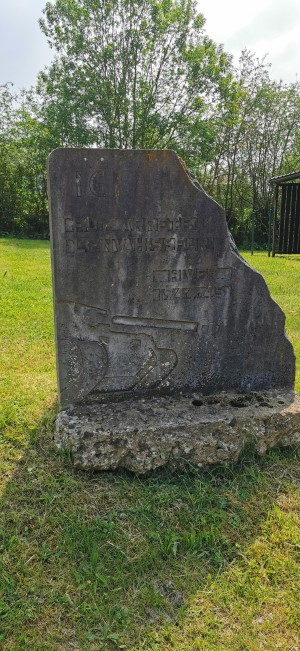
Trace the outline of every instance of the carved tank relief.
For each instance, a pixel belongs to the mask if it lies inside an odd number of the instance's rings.
[[[70,335],[65,334],[58,342],[60,352],[65,361],[63,367],[64,373],[60,375],[62,398],[76,395],[79,400],[91,393],[150,389],[158,385],[170,375],[179,361],[174,349],[158,347],[155,341],[155,332],[160,329],[176,330],[180,329],[193,332],[197,329],[197,323],[193,322],[158,319],[140,318],[125,316],[111,316],[106,310],[64,301],[59,307],[63,322],[72,324]],[[153,331],[153,335],[143,332],[143,327]]]

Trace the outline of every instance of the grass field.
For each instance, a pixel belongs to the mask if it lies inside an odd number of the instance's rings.
[[[0,651],[93,651],[123,649],[134,651],[276,651],[300,651],[300,507],[300,452],[296,449],[272,451],[259,461],[249,449],[237,465],[203,472],[191,468],[179,473],[160,471],[142,480],[123,472],[98,474],[75,472],[67,455],[58,452],[52,444],[52,430],[56,407],[56,390],[49,244],[44,242],[0,239],[0,340],[1,360],[0,383],[1,494],[0,549]],[[265,253],[245,256],[265,277],[272,295],[285,311],[287,330],[300,360],[300,256],[287,256],[268,259]],[[299,368],[296,387],[300,390]]]

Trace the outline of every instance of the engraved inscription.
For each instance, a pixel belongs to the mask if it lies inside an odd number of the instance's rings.
[[[74,232],[74,224],[73,219],[69,218],[66,218],[65,221],[65,232],[67,233]]]
[[[96,252],[107,253],[130,252],[172,252],[176,253],[201,251],[208,243],[197,238],[197,214],[195,210],[192,216],[184,217],[180,214],[175,214],[170,217],[162,216],[150,218],[138,217],[131,220],[125,212],[124,218],[116,217],[109,219],[97,216],[93,217],[88,215],[74,218],[66,217],[64,221],[66,237],[70,238],[68,233],[73,233],[73,246],[67,245],[66,252],[70,254]],[[90,185],[95,195],[102,196],[101,187],[103,171],[99,170],[90,178]],[[195,235],[191,236],[194,230]]]
[[[227,288],[223,287],[213,287],[198,286],[184,287],[173,287],[157,288],[153,288],[153,300],[156,301],[179,300],[194,300],[206,298],[211,298],[215,296],[221,296],[225,292]]]
[[[91,234],[98,234],[118,232],[129,234],[136,233],[158,233],[162,232],[169,233],[175,233],[183,231],[197,231],[197,215],[190,217],[184,217],[180,214],[173,217],[161,217],[146,218],[142,217],[138,218],[129,218],[126,214],[123,219],[114,217],[108,220],[95,216],[83,216],[66,220],[65,221],[72,222],[72,231],[76,233],[86,232],[91,232]],[[77,189],[80,193],[80,177],[76,179]],[[105,196],[103,193],[96,196]],[[68,230],[71,230],[69,225]],[[79,193],[77,196],[81,196]]]
[[[66,253],[69,254],[74,254],[75,252],[75,245],[73,240],[69,239],[67,240],[66,241]]]
[[[168,217],[154,217],[151,219],[142,217],[138,219],[125,219],[120,226],[123,230],[130,232],[136,231],[139,232],[158,232],[165,231],[175,233],[179,231],[187,231],[196,230],[197,226],[197,216],[189,217],[184,217],[180,214],[172,218]]]
[[[91,176],[89,184],[92,194],[93,194],[98,197],[106,197],[105,188],[104,170],[99,169],[94,172],[95,173]]]
[[[181,238],[175,237],[167,238],[127,237],[125,238],[111,237],[101,238],[95,241],[91,241],[87,239],[81,239],[75,238],[72,240],[67,240],[66,252],[74,254],[75,252],[81,253],[96,252],[107,253],[130,252],[145,252],[149,253],[156,252],[173,252],[177,253],[191,251],[199,251],[204,247],[199,238],[193,238],[185,237]]]
[[[195,267],[191,267],[187,268],[182,268],[157,270],[153,270],[153,284],[159,284],[176,283],[183,282],[200,283],[207,287],[210,283],[215,283],[219,286],[230,284],[231,278],[231,269],[229,268],[206,269]]]
[[[76,186],[76,196],[79,197],[81,196],[81,176],[79,172],[77,170],[76,175],[76,182],[75,180]]]
[[[195,300],[203,298],[210,298],[224,295],[231,285],[231,268],[225,268],[205,269],[196,267],[191,267],[187,268],[166,269],[158,270],[153,270],[153,301],[181,300]],[[188,288],[179,283],[181,283],[189,283]]]

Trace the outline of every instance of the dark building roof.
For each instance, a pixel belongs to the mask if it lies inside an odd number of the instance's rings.
[[[300,170],[289,174],[288,174],[276,177],[272,177],[269,181],[269,183],[274,184],[284,183],[290,181],[294,179],[300,178]]]

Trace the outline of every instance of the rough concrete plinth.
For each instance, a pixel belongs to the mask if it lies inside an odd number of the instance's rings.
[[[222,393],[205,397],[157,397],[101,404],[77,405],[59,413],[56,422],[55,439],[58,447],[72,452],[75,466],[79,468],[105,470],[124,468],[140,475],[167,464],[180,465],[187,463],[200,467],[212,464],[229,462],[237,459],[246,443],[252,443],[259,454],[263,454],[266,450],[280,444],[285,446],[300,443],[300,397],[292,392],[273,391],[244,394]]]

